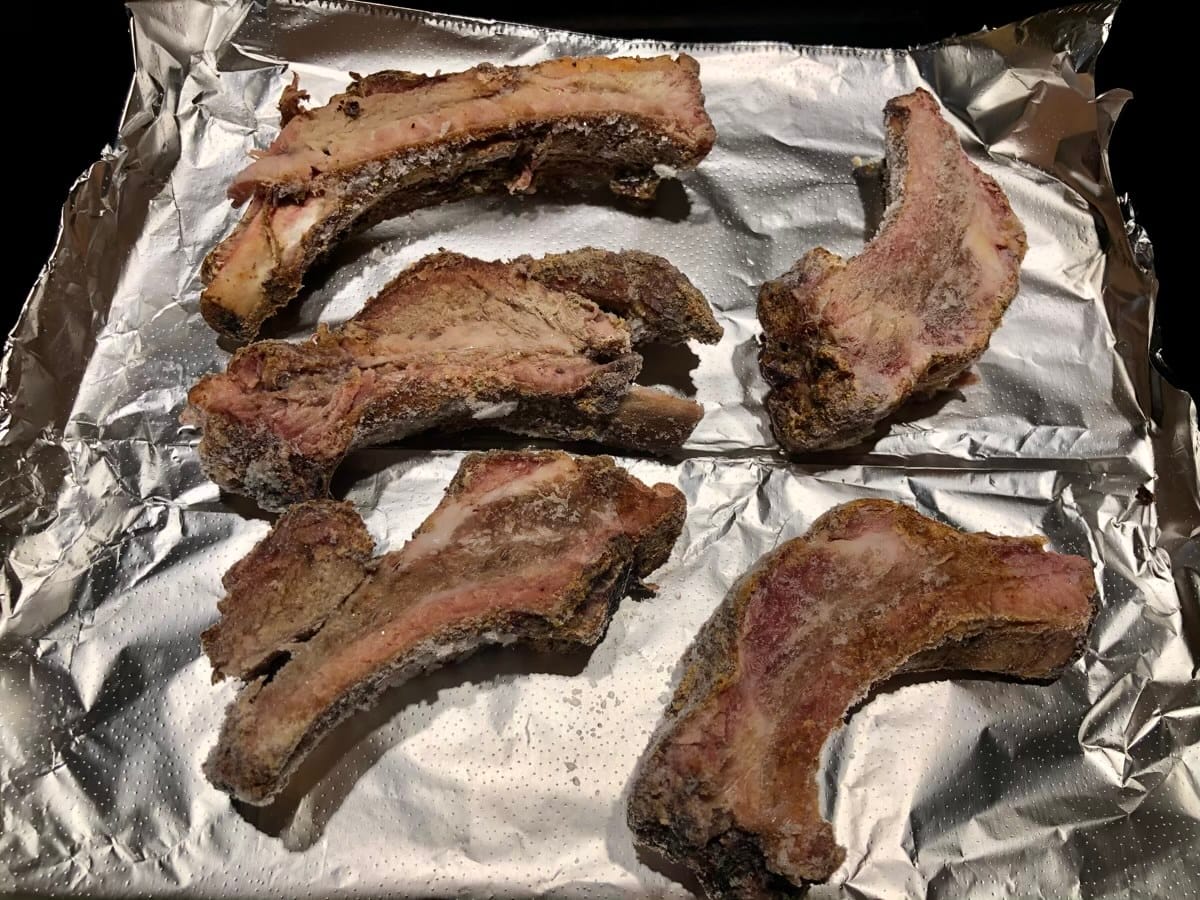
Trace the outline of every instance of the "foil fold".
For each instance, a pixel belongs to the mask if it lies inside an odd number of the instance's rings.
[[[1127,93],[1095,94],[1092,73],[1116,4],[1084,3],[1013,25],[903,52],[753,43],[675,47],[326,0],[257,3],[143,0],[130,4],[136,71],[117,140],[70,190],[58,243],[10,338],[0,373],[0,692],[0,891],[24,894],[251,896],[687,896],[689,887],[637,856],[623,816],[631,773],[671,693],[681,652],[742,571],[836,503],[867,495],[897,499],[962,529],[1048,536],[1050,547],[1094,561],[1101,606],[1086,655],[1051,687],[981,679],[899,682],[860,709],[827,747],[822,789],[847,863],[812,897],[1182,896],[1197,888],[1194,854],[1200,839],[1200,503],[1196,409],[1154,373],[1149,348],[1156,285],[1150,242],[1110,184],[1106,147]],[[295,72],[318,103],[347,83],[349,70],[453,71],[482,62],[528,63],[565,54],[651,54],[684,50],[696,56],[718,140],[711,157],[641,214],[619,205],[488,197],[417,212],[349,241],[267,336],[300,338],[347,317],[402,268],[441,246],[489,259],[597,245],[662,253],[706,292],[727,332],[721,344],[647,362],[647,377],[703,402],[707,416],[678,459],[620,459],[640,479],[678,484],[690,503],[684,532],[651,600],[624,600],[599,648],[575,659],[493,650],[399,688],[330,735],[273,807],[243,808],[206,784],[200,770],[234,687],[214,684],[198,636],[215,618],[222,573],[268,531],[269,522],[249,504],[220,494],[198,467],[195,432],[177,423],[188,386],[229,358],[198,314],[200,261],[238,216],[223,199],[230,176],[278,129],[277,96]],[[779,453],[762,409],[754,304],[757,287],[817,244],[849,257],[869,234],[852,162],[882,155],[884,101],[920,85],[933,91],[952,115],[969,154],[1004,187],[1030,235],[1021,291],[975,370],[979,380],[904,412],[872,446],[788,461]],[[433,508],[467,448],[513,441],[481,434],[358,452],[337,477],[336,492],[355,503],[381,547],[398,547]]]

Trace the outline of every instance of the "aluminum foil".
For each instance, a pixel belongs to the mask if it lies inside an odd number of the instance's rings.
[[[1148,241],[1114,194],[1107,172],[1106,145],[1126,93],[1094,96],[1092,73],[1115,7],[1094,3],[909,52],[751,44],[674,47],[319,0],[261,3],[145,0],[131,4],[136,72],[117,143],[74,185],[58,245],[27,303],[3,361],[0,508],[5,563],[0,628],[0,890],[24,894],[256,896],[686,896],[689,888],[638,858],[624,822],[624,801],[634,766],[672,691],[679,656],[740,572],[834,504],[859,496],[895,497],[962,529],[1049,536],[1051,548],[1092,558],[1101,590],[1100,614],[1085,657],[1049,688],[985,680],[921,681],[886,690],[855,714],[825,752],[824,801],[848,861],[814,897],[1182,897],[1196,892],[1200,836],[1199,541],[1196,416],[1186,397],[1156,379],[1147,357],[1155,285]],[[384,225],[344,246],[273,334],[306,336],[317,321],[341,321],[403,267],[440,246],[491,259],[592,245],[641,248],[668,256],[708,294],[727,332],[721,345],[648,360],[647,378],[696,395],[708,414],[677,461],[624,460],[641,479],[679,484],[691,506],[684,533],[652,599],[622,603],[605,641],[590,655],[562,660],[494,650],[389,693],[378,707],[347,722],[310,758],[281,802],[264,810],[240,807],[205,783],[200,768],[234,688],[212,685],[198,634],[215,619],[220,577],[270,526],[249,504],[219,494],[197,465],[196,434],[177,423],[187,387],[228,358],[198,314],[199,262],[237,217],[222,197],[228,179],[279,127],[274,102],[294,71],[319,102],[343,85],[352,69],[458,70],[480,62],[527,63],[569,53],[653,54],[684,49],[695,55],[719,138],[712,155],[644,215],[613,206],[490,197],[428,210]],[[872,448],[786,462],[771,439],[756,362],[755,287],[818,243],[847,256],[859,251],[869,226],[851,160],[881,155],[883,102],[923,84],[951,111],[969,154],[1002,184],[1030,234],[1021,290],[968,385],[906,412]],[[337,480],[382,546],[398,546],[436,503],[466,446],[433,443],[358,453]]]

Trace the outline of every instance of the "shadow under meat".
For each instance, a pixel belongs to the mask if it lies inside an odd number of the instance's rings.
[[[762,375],[759,360],[762,345],[758,336],[750,336],[737,344],[732,351],[732,365],[742,388],[744,408],[753,414],[762,425],[764,434],[773,434],[773,425],[764,404],[766,396],[771,388]]]
[[[880,159],[868,162],[855,168],[853,175],[863,206],[865,220],[864,225],[864,242],[869,242],[875,235],[882,221],[887,205],[887,170],[885,160]]]
[[[539,185],[536,194],[520,196],[499,196],[506,214],[519,216],[525,211],[551,206],[572,205],[585,205],[610,209],[643,218],[657,218],[672,222],[683,222],[690,216],[691,204],[687,192],[682,183],[675,179],[664,179],[658,186],[655,196],[648,200],[640,200],[615,194],[605,186],[579,188],[575,186],[550,184]]]
[[[699,898],[704,898],[708,897],[701,884],[691,869],[670,859],[657,851],[639,846],[635,850],[638,861],[657,873],[682,886],[693,895]]]
[[[1024,686],[1044,686],[1054,683],[1060,676],[1060,672],[1046,678],[1029,678],[991,672],[984,672],[960,668],[931,668],[931,669],[899,672],[874,684],[863,698],[848,710],[842,721],[848,722],[853,716],[880,696],[890,694],[908,686],[949,681],[964,681],[1019,685]]]
[[[256,340],[275,339],[294,339],[297,332],[315,332],[326,302],[317,298],[322,295],[334,296],[340,284],[344,284],[357,277],[368,264],[367,257],[383,242],[370,238],[370,230],[352,236],[337,244],[305,273],[300,294],[264,321]],[[367,302],[368,295],[360,298],[359,309]]]
[[[359,780],[393,747],[404,741],[408,733],[380,732],[402,710],[417,705],[434,703],[441,692],[469,684],[478,684],[537,674],[573,677],[583,672],[594,647],[563,653],[531,651],[496,646],[484,648],[468,658],[386,690],[370,708],[354,714],[329,732],[297,768],[283,791],[271,804],[259,807],[235,801],[235,807],[245,821],[269,836],[278,837],[286,848],[296,853],[308,849],[322,837],[326,826],[345,801]]]
[[[277,514],[265,510],[259,506],[250,498],[222,489],[220,493],[220,512],[232,512],[242,519],[263,521],[273,525],[277,518]]]
[[[482,427],[463,431],[432,429],[412,436],[399,443],[354,451],[337,471],[332,481],[331,492],[334,497],[344,497],[347,490],[361,479],[378,473],[388,465],[387,459],[398,460],[397,454],[420,452],[479,452],[495,450],[555,450],[582,456],[620,455],[625,458],[680,462],[696,452],[680,448],[670,451],[653,452],[613,446],[585,440],[564,440],[546,437],[534,437],[507,432],[494,428]]]
[[[682,392],[685,396],[694,397],[698,391],[691,374],[699,363],[699,358],[693,350],[685,344],[670,344],[653,342],[637,346],[636,351],[644,358],[643,367],[636,380],[638,384],[653,386],[657,385],[668,386]]]
[[[872,444],[887,433],[888,426],[894,424],[907,424],[933,417],[951,402],[966,400],[965,395],[956,386],[965,383],[961,375],[951,386],[932,395],[922,396],[914,396],[905,402],[891,415],[882,420],[877,431],[870,439]]]
[[[238,350],[243,347],[249,342],[218,333],[220,332],[213,331],[213,335],[216,339],[216,343],[221,350],[232,355]],[[214,369],[213,372],[224,371],[220,369]]]
[[[691,204],[686,190],[677,179],[668,179],[661,182],[653,199],[641,200],[619,196],[604,187],[583,188],[552,185],[540,186],[536,194],[521,196],[491,194],[462,201],[448,201],[453,205],[476,202],[499,208],[507,219],[551,206],[586,205],[611,209],[642,218],[656,218],[679,223],[689,217]],[[322,311],[311,304],[312,298],[335,280],[355,277],[361,269],[363,259],[380,245],[380,240],[372,238],[368,229],[338,243],[306,272],[300,295],[265,321],[256,340],[284,337],[293,334],[308,323],[314,327]],[[232,352],[245,343],[223,338],[219,343],[222,349]],[[530,247],[522,252],[540,256],[536,247]],[[399,216],[387,222],[402,220],[405,216]],[[468,210],[463,216],[472,216]]]

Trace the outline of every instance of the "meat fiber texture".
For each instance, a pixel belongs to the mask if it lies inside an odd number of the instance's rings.
[[[1095,612],[1092,564],[1083,558],[1043,552],[1044,539],[961,533],[892,501],[859,500],[828,511],[803,538],[787,542],[761,560],[714,613],[685,657],[680,683],[637,774],[628,805],[629,823],[640,843],[692,868],[712,897],[765,898],[788,894],[832,875],[846,856],[820,811],[817,779],[822,746],[873,685],[900,671],[965,670],[1041,680],[1052,678],[1081,653]]]
[[[567,659],[492,650],[403,687],[329,736],[288,786],[304,794],[292,817],[227,802],[201,770],[237,680],[214,685],[197,637],[216,620],[221,575],[271,529],[240,497],[222,496],[198,464],[198,433],[177,424],[188,388],[229,363],[229,351],[199,314],[200,262],[245,212],[222,201],[230,179],[278,132],[277,97],[296,71],[317,106],[344,89],[350,70],[464,71],[480,61],[523,65],[568,53],[627,55],[674,53],[671,47],[345,2],[211,3],[130,3],[138,67],[119,137],[70,192],[61,237],[12,334],[0,398],[4,468],[0,629],[4,642],[0,806],[4,808],[2,893],[235,897],[594,896],[683,900],[692,884],[635,852],[624,809],[635,766],[674,689],[681,655],[741,571],[835,505],[862,496],[895,498],[958,528],[1009,535],[1045,533],[1053,550],[1091,557],[1104,595],[1086,655],[1049,687],[987,678],[904,682],[858,710],[824,747],[821,806],[848,858],[814,897],[1059,897],[1175,896],[1194,879],[1196,654],[1187,610],[1195,609],[1196,508],[1188,398],[1152,378],[1147,349],[1155,286],[1146,234],[1126,217],[1107,179],[1105,145],[1123,94],[1091,95],[1111,3],[1091,4],[910,52],[762,44],[692,46],[719,141],[698,168],[662,185],[651,207],[500,191],[415,211],[344,243],[284,315],[267,323],[270,336],[301,340],[347,320],[402,269],[441,247],[487,260],[581,248],[639,248],[669,258],[713,302],[726,333],[720,345],[671,349],[647,358],[639,383],[673,385],[706,408],[679,461],[630,457],[620,462],[645,483],[676,483],[690,501],[685,531],[653,602],[623,602],[598,649]],[[972,161],[1001,185],[1030,236],[1019,292],[966,381],[894,413],[874,443],[783,465],[762,404],[755,291],[817,245],[850,259],[866,245],[873,214],[850,175],[855,160],[884,154],[884,103],[923,84],[934,93]],[[399,548],[437,503],[466,449],[527,440],[466,432],[355,452],[339,470],[335,490],[361,514],[379,550]]]
[[[532,194],[540,187],[566,192],[603,184],[617,194],[643,200],[653,197],[663,173],[694,168],[710,151],[716,135],[705,109],[695,59],[684,54],[647,59],[590,57],[557,59],[532,66],[498,67],[485,63],[463,72],[431,76],[387,70],[357,80],[322,107],[303,109],[305,94],[294,82],[279,102],[283,129],[271,145],[235,177],[228,194],[238,204],[250,201],[242,221],[205,259],[202,313],[215,330],[241,340],[254,338],[264,320],[295,297],[310,266],[355,231],[412,210],[493,190]]]
[[[497,451],[467,456],[437,508],[402,549],[374,558],[363,523],[347,504],[321,500],[293,506],[251,553],[227,573],[221,619],[202,636],[216,679],[230,675],[249,680],[228,713],[205,769],[213,783],[245,802],[265,803],[281,790],[296,766],[333,726],[395,684],[489,644],[520,643],[550,649],[593,646],[599,642],[620,599],[666,561],[682,528],[686,507],[682,493],[663,483],[650,489],[606,457],[579,458],[563,453]]]
[[[509,263],[487,262],[449,253],[434,254],[403,272],[353,318],[335,331],[323,328],[306,344],[264,340],[238,350],[225,373],[206,377],[190,391],[186,418],[205,430],[199,449],[205,470],[222,488],[252,497],[265,509],[284,509],[289,503],[325,496],[332,473],[351,449],[396,440],[433,428],[456,430],[484,425],[523,435],[595,442],[643,452],[670,452],[684,442],[704,413],[697,403],[633,383],[643,359],[631,349],[635,331],[639,339],[715,341],[722,333],[706,301],[682,273],[661,258],[638,252],[617,253],[588,249],[536,259],[522,258]],[[631,316],[632,324],[600,307]]]
[[[890,100],[885,108],[888,207],[879,231],[865,251],[848,261],[820,247],[809,252],[784,276],[761,286],[757,311],[763,327],[761,370],[772,388],[765,401],[778,441],[790,453],[851,446],[869,437],[878,424],[913,396],[928,396],[948,387],[984,350],[1018,288],[1018,274],[1026,248],[1025,232],[999,185],[967,159],[951,126],[940,116],[937,101],[924,89]]]

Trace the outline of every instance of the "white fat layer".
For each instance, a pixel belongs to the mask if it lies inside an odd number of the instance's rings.
[[[895,531],[889,530],[871,530],[852,538],[837,541],[837,553],[843,558],[856,560],[855,565],[881,573],[887,573],[903,567],[912,559],[912,549]],[[833,644],[842,645],[848,642],[846,624],[843,620],[841,606],[829,603],[813,603],[805,606],[803,630],[808,634],[820,632],[833,633]],[[828,581],[818,589],[818,594],[831,595],[837,591],[836,575],[833,580]],[[833,663],[836,670],[837,664],[836,659]]]
[[[478,401],[468,403],[472,410],[472,420],[486,420],[502,418],[516,412],[518,405],[518,401],[509,401],[490,403]]]
[[[303,204],[301,214],[289,216],[276,215],[272,217],[271,226],[281,251],[285,253],[299,245],[308,231],[324,217],[327,211],[324,198],[318,196],[311,199]]]
[[[471,502],[464,502],[460,497],[439,508],[429,519],[429,528],[409,541],[399,553],[395,565],[397,569],[410,565],[420,558],[431,555],[455,543],[454,537],[459,528],[473,518],[479,508],[508,498],[535,491],[563,476],[575,465],[571,458],[560,458],[540,466],[533,472],[521,478],[504,482],[491,490],[473,498]]]
[[[968,225],[963,240],[963,246],[971,252],[980,268],[979,292],[989,294],[998,293],[1006,277],[1005,263],[997,249],[999,240],[994,223],[981,208],[983,204],[977,204],[975,214]]]

